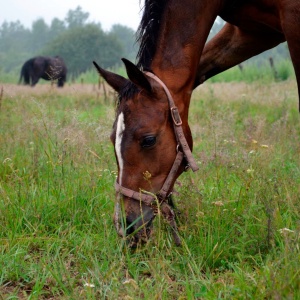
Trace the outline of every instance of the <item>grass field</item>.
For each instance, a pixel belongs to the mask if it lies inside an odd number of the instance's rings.
[[[148,243],[134,252],[127,248],[125,242],[117,236],[112,221],[116,167],[112,146],[109,137],[115,114],[113,98],[104,102],[103,93],[97,86],[74,84],[59,90],[46,84],[33,88],[4,83],[0,107],[0,299],[227,299],[300,299],[300,116],[298,112],[298,98],[295,81],[291,79],[283,82],[223,83],[206,83],[194,92],[190,110],[190,122],[194,138],[194,154],[201,168],[197,173],[187,172],[180,177],[176,186],[177,193],[176,202],[180,212],[178,223],[184,246],[175,247],[169,228],[159,216],[155,220],[153,235]]]

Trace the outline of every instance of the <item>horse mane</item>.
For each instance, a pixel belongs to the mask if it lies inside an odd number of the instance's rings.
[[[169,0],[160,1],[162,0],[145,0],[143,15],[137,31],[137,41],[140,45],[137,56],[137,65],[140,69],[145,70],[150,70],[150,65],[153,58],[155,54],[158,38],[161,21],[166,6]]]
[[[156,50],[161,21],[166,6],[169,0],[145,0],[143,15],[137,31],[136,41],[140,44],[139,49],[137,55],[137,67],[144,71],[151,71],[150,65],[153,58]],[[123,88],[120,92],[117,101],[117,108],[120,104],[121,99],[125,100],[133,97],[139,90],[135,84],[129,81]]]

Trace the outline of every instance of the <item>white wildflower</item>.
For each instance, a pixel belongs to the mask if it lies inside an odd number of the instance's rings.
[[[247,171],[247,173],[252,175],[254,173],[254,169],[250,168],[248,169],[247,169],[246,173]]]
[[[281,234],[289,233],[293,233],[296,231],[287,228],[283,228],[278,230],[280,233]]]
[[[136,290],[138,287],[138,286],[135,280],[130,278],[128,279],[127,279],[123,281],[123,285],[130,285],[133,286]]]
[[[223,202],[221,201],[214,201],[216,202],[212,202],[212,204],[219,207],[224,206]]]
[[[96,286],[94,284],[88,283],[87,282],[83,285],[86,287],[93,288]]]

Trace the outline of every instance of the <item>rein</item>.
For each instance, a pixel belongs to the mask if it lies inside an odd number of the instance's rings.
[[[186,139],[182,127],[182,121],[178,110],[172,97],[170,92],[164,83],[155,75],[149,72],[144,72],[145,74],[153,79],[161,85],[165,92],[168,99],[171,114],[173,122],[173,127],[177,142],[177,154],[170,171],[162,187],[158,193],[154,195],[149,192],[141,190],[138,192],[122,186],[116,181],[115,184],[115,188],[116,192],[122,194],[122,195],[142,202],[153,209],[156,216],[157,212],[157,207],[159,203],[163,215],[170,225],[173,230],[173,234],[176,245],[180,245],[181,243],[179,236],[177,234],[177,227],[175,221],[175,215],[168,202],[169,197],[171,196],[172,192],[168,193],[180,166],[185,158],[187,163],[185,169],[187,171],[190,167],[195,173],[199,168],[196,163]]]

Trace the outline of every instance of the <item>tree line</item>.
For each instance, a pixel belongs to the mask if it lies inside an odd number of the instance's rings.
[[[113,68],[121,65],[120,57],[125,57],[135,62],[138,46],[135,42],[135,31],[129,27],[118,24],[113,25],[109,32],[103,30],[100,23],[89,22],[89,12],[84,12],[79,5],[77,8],[68,12],[63,20],[56,18],[52,19],[50,26],[41,18],[33,22],[30,29],[24,27],[19,21],[13,22],[3,22],[0,28],[0,72],[19,72],[23,63],[30,58],[35,56],[42,55],[54,56],[59,55],[64,59],[68,69],[69,77],[75,78],[93,67],[92,62],[95,59],[99,64],[105,68]],[[286,44],[285,43],[256,57],[252,61],[259,63],[265,61],[271,56],[277,60],[279,58],[285,58],[289,56]],[[212,37],[221,29],[224,24],[223,20],[218,18],[211,30],[208,40]]]
[[[129,27],[118,24],[113,25],[109,32],[105,32],[102,28],[100,23],[88,22],[89,12],[84,12],[80,6],[73,10],[69,10],[63,21],[55,17],[48,26],[42,17],[33,22],[31,29],[25,28],[20,21],[12,22],[2,22],[0,29],[0,72],[14,72],[19,71],[23,63],[30,58],[35,56],[42,55],[54,56],[59,55],[65,60],[70,76],[73,78],[93,67],[92,62],[94,59],[105,68],[112,68],[121,64],[120,57],[126,57],[134,61],[136,55],[137,49],[135,42],[135,31]]]

